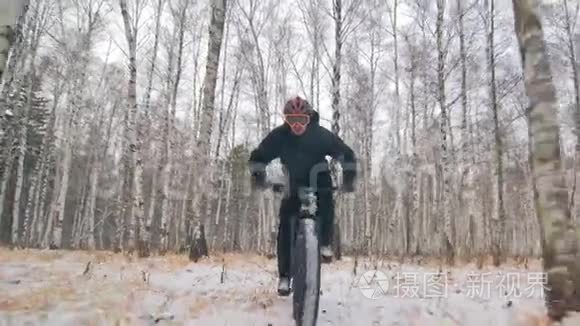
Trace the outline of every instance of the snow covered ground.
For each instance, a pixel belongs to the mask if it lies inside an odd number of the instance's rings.
[[[15,251],[0,249],[0,325],[222,325],[243,326],[248,325],[279,326],[292,325],[291,310],[291,297],[279,298],[276,294],[276,261],[257,256],[225,255],[191,264],[182,256],[168,256],[140,260],[115,254],[99,252],[37,251],[33,250]],[[359,262],[356,275],[353,271],[354,260],[347,258],[342,261],[323,266],[319,325],[494,325],[542,325],[544,312],[542,285],[543,279],[537,263],[527,269],[523,267],[484,268],[479,270],[470,264],[439,272],[437,266],[401,265],[395,262]]]

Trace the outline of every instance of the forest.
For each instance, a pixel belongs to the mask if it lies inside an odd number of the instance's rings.
[[[580,2],[576,0],[541,1],[527,0],[284,0],[9,0],[0,10],[14,16],[0,14],[0,243],[12,248],[99,250],[138,253],[140,257],[178,252],[193,259],[219,252],[239,252],[273,256],[276,251],[277,214],[281,197],[277,193],[252,191],[247,163],[250,152],[271,129],[282,123],[282,107],[287,99],[297,94],[306,98],[321,115],[321,123],[355,150],[358,160],[358,177],[354,194],[336,194],[335,252],[340,256],[377,256],[404,259],[443,257],[448,265],[460,260],[499,265],[507,259],[528,260],[542,257],[555,297],[567,297],[566,304],[556,305],[552,314],[578,309],[579,295],[564,289],[569,281],[580,292],[579,238],[575,223],[580,219],[580,190],[576,190],[580,164],[580,126],[579,27]],[[267,168],[272,179],[281,174],[279,161]]]

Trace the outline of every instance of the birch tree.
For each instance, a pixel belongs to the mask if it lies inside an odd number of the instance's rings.
[[[189,3],[188,1],[179,1],[177,6],[169,4],[170,8],[171,14],[174,19],[174,27],[173,38],[175,39],[170,42],[167,82],[167,96],[165,118],[163,147],[164,147],[161,173],[162,177],[162,198],[160,227],[159,231],[160,235],[159,243],[155,247],[163,252],[167,250],[168,246],[169,224],[170,213],[169,206],[169,192],[173,161],[172,148],[171,142],[174,131],[174,122],[176,113],[177,99],[183,68],[183,62],[184,46]],[[173,62],[174,56],[176,61],[174,68]],[[175,46],[177,50],[175,54],[174,51]],[[175,74],[172,72],[175,67]]]
[[[443,185],[443,202],[441,214],[444,229],[441,233],[442,237],[442,248],[445,252],[448,258],[448,262],[453,262],[455,251],[454,244],[453,225],[451,207],[451,192],[449,160],[449,143],[447,138],[449,133],[447,105],[445,85],[445,66],[446,54],[443,45],[444,32],[443,31],[446,0],[437,0],[437,10],[436,33],[438,58],[437,71],[438,95],[438,102],[441,112],[440,122],[441,140],[441,158]]]
[[[544,39],[543,28],[536,1],[528,0],[513,0],[514,20],[515,29],[520,49],[526,92],[529,102],[528,113],[531,125],[532,163],[535,185],[537,214],[540,222],[543,252],[543,264],[547,277],[546,302],[551,319],[560,320],[570,311],[577,311],[579,306],[580,282],[578,276],[580,275],[579,242],[577,226],[568,217],[567,192],[564,173],[562,169],[562,155],[560,149],[560,138],[556,107],[557,99]]]
[[[331,90],[332,123],[331,130],[335,135],[340,136],[340,123],[341,85],[342,58],[343,37],[343,9],[342,0],[332,0],[332,18],[334,22],[334,57],[332,63]],[[337,259],[341,259],[341,235],[340,220],[339,218],[335,218],[333,247]],[[337,162],[333,160],[331,163],[331,170],[334,177],[336,180],[338,177]],[[340,209],[336,209],[337,213]],[[338,203],[339,208],[340,203]]]
[[[72,43],[70,49],[65,41],[62,49],[66,52],[67,68],[64,72],[66,78],[70,79],[65,85],[65,92],[71,99],[67,101],[66,114],[63,126],[61,143],[63,147],[58,176],[58,190],[53,193],[50,206],[50,211],[42,242],[42,246],[70,247],[72,229],[65,225],[65,221],[67,202],[67,197],[70,181],[73,157],[73,145],[75,138],[81,131],[80,117],[86,106],[86,96],[82,91],[87,84],[87,66],[90,61],[92,47],[101,19],[100,14],[103,9],[104,0],[97,1],[75,2],[70,11],[76,13],[79,23],[77,27],[80,32],[77,36],[79,41]],[[68,8],[59,3],[58,14],[60,21],[67,13]],[[61,23],[60,30],[62,39],[67,37],[67,29]],[[80,54],[77,56],[76,50]]]
[[[470,226],[474,225],[474,211],[473,207],[474,197],[473,181],[474,171],[474,167],[470,165],[473,161],[473,153],[470,152],[470,137],[468,127],[469,120],[468,113],[469,98],[468,93],[468,56],[466,28],[464,23],[469,9],[464,7],[462,0],[457,0],[456,6],[457,6],[458,23],[459,53],[461,69],[461,143],[461,164],[461,175],[459,189],[459,197],[460,213],[467,217]],[[475,239],[474,228],[470,228],[469,237],[467,240],[470,245],[470,254],[475,250],[475,246],[474,239]]]
[[[503,176],[503,158],[502,139],[500,131],[498,113],[499,107],[496,88],[496,62],[495,39],[495,0],[485,0],[484,4],[486,8],[486,17],[487,45],[486,49],[489,81],[489,105],[493,114],[494,133],[495,143],[496,187],[497,205],[496,215],[493,224],[492,236],[494,265],[499,266],[501,261],[503,237],[505,233],[504,185]]]
[[[389,15],[391,26],[391,32],[393,40],[393,60],[395,84],[395,126],[394,128],[396,133],[395,134],[396,145],[399,151],[403,151],[400,133],[401,121],[401,109],[399,69],[399,64],[398,27],[399,29],[398,20],[398,11],[399,0],[393,0],[393,5],[390,9]]]
[[[263,44],[260,40],[263,36],[265,26],[269,23],[268,19],[262,19],[260,12],[265,9],[267,18],[273,14],[274,10],[274,3],[265,1],[248,0],[246,5],[246,1],[238,1],[238,6],[239,12],[243,19],[239,21],[239,35],[240,41],[245,50],[242,52],[248,68],[253,92],[254,99],[258,112],[258,117],[257,121],[261,136],[264,137],[270,129],[270,115],[268,85],[268,64],[266,55]]]
[[[30,55],[28,61],[27,74],[25,83],[26,91],[26,101],[20,122],[18,137],[16,182],[13,205],[12,222],[11,243],[15,245],[21,244],[21,198],[24,191],[23,186],[25,177],[24,174],[24,164],[26,153],[28,130],[30,123],[34,102],[34,91],[40,82],[36,66],[37,55],[40,41],[46,27],[47,16],[46,4],[39,0],[34,8],[34,12],[31,18],[31,26],[29,27],[32,31],[29,43],[29,47]]]
[[[362,1],[356,0],[346,1],[340,0],[332,0],[331,17],[334,22],[334,54],[331,60],[332,64],[331,85],[332,132],[339,135],[341,130],[340,128],[341,112],[341,88],[343,57],[343,50],[344,44],[348,41],[349,37],[360,25],[363,20],[356,16]]]
[[[578,221],[580,218],[580,191],[578,183],[580,182],[580,109],[580,78],[578,70],[578,66],[576,40],[575,30],[580,9],[580,3],[576,2],[574,7],[568,0],[564,0],[562,4],[564,11],[564,16],[561,23],[563,28],[559,28],[558,31],[564,31],[565,39],[566,48],[565,52],[571,68],[570,76],[573,82],[574,92],[573,90],[574,98],[573,106],[574,110],[576,138],[574,173],[575,177],[573,189],[572,204],[574,215]]]
[[[153,85],[155,74],[157,67],[157,63],[160,39],[161,19],[166,0],[158,0],[155,9],[155,14],[154,41],[150,63],[147,74],[147,84],[144,96],[144,111],[146,118],[146,124],[149,131],[147,139],[149,140],[147,151],[152,162],[150,162],[151,166],[156,166],[156,157],[155,155],[156,145],[154,117],[154,110],[151,104],[151,100],[153,89]],[[158,173],[153,173],[151,177],[151,190],[148,199],[149,204],[145,213],[144,220],[144,224],[140,229],[142,245],[142,255],[149,255],[149,248],[151,241],[152,222],[155,210],[158,186],[157,188]]]
[[[231,250],[270,255],[275,247],[273,231],[279,198],[267,192],[258,197],[250,194],[245,161],[252,143],[267,133],[274,122],[272,110],[292,93],[310,94],[312,104],[320,103],[321,125],[327,124],[353,147],[361,159],[361,186],[355,194],[336,197],[336,253],[347,254],[472,258],[476,254],[481,267],[488,255],[531,258],[542,253],[537,237],[539,227],[531,193],[534,179],[527,158],[526,120],[517,52],[504,2],[398,0],[385,2],[350,0],[301,0],[297,11],[288,11],[276,1],[242,0],[227,6],[220,28],[222,1],[193,3],[185,0],[67,0],[57,1],[35,0],[12,28],[14,40],[1,91],[0,184],[1,241],[22,246],[79,249],[130,250],[138,248],[141,255],[189,251],[193,260],[208,251]],[[570,175],[574,174],[574,121],[566,115],[577,111],[575,74],[578,3],[562,0],[542,7],[548,16],[549,46],[566,110],[561,110],[561,161]],[[505,233],[493,224],[505,217]],[[567,202],[572,211],[575,204],[571,195]],[[575,190],[569,177],[569,196]],[[142,81],[135,70],[142,66]],[[47,15],[36,9],[41,3]]]
[[[8,61],[11,48],[18,34],[18,20],[25,15],[28,8],[29,0],[10,0],[4,1],[0,4],[0,80],[0,84],[3,79],[6,65]]]
[[[140,129],[141,115],[137,105],[137,44],[140,1],[136,0],[136,10],[132,17],[127,8],[127,0],[119,0],[128,50],[129,74],[127,89],[127,100],[128,106],[125,118],[124,132],[125,136],[125,162],[126,173],[129,177],[125,179],[127,183],[126,187],[127,191],[127,203],[125,206],[126,219],[123,223],[125,227],[122,233],[126,232],[127,238],[126,240],[129,251],[136,249],[137,234],[136,225],[144,225],[144,203],[142,193],[143,165],[141,150],[142,133]],[[119,241],[119,245],[123,246],[123,241]],[[143,256],[143,248],[139,248]]]
[[[203,112],[201,118],[200,133],[197,142],[197,150],[199,154],[198,163],[196,188],[198,200],[200,196],[205,195],[203,188],[207,166],[210,162],[211,148],[210,142],[213,129],[213,123],[215,112],[215,92],[219,68],[220,55],[225,23],[225,13],[227,5],[227,0],[212,0],[211,5],[211,16],[209,27],[209,41],[203,95]],[[208,255],[203,232],[203,227],[199,219],[193,223],[195,229],[193,233],[193,242],[190,248],[190,259],[196,260],[203,255]],[[196,214],[200,214],[195,204],[193,210]]]

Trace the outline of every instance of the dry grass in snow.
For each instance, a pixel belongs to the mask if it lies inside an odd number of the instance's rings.
[[[281,326],[292,325],[291,312],[291,297],[281,298],[276,295],[276,261],[258,256],[230,254],[220,255],[194,263],[188,262],[187,257],[173,255],[143,259],[105,252],[17,250],[0,249],[0,325],[228,325],[264,325]],[[494,325],[547,325],[541,290],[533,295],[522,295],[529,286],[525,281],[531,273],[540,273],[539,264],[535,262],[526,263],[526,267],[513,263],[499,269],[486,266],[479,270],[474,264],[466,264],[439,272],[437,264],[427,262],[403,264],[393,261],[360,261],[355,276],[353,259],[347,257],[343,260],[323,267],[319,325]],[[376,268],[386,276],[388,285],[383,291],[373,279],[370,284],[376,291],[373,299],[365,297],[359,283],[361,275]],[[426,275],[437,275],[444,278],[448,294],[429,298],[423,290],[429,287]],[[476,273],[489,275],[490,292],[473,295],[473,285],[468,276]],[[506,295],[506,288],[501,287],[501,275],[519,275],[520,282]],[[409,285],[406,294],[402,291],[404,283]]]

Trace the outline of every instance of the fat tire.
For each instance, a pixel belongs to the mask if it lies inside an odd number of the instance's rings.
[[[295,245],[293,255],[294,259],[293,270],[293,316],[297,326],[315,326],[317,322],[319,306],[320,286],[321,264],[320,248],[317,233],[317,226],[314,219],[305,218],[298,220],[296,234]]]

